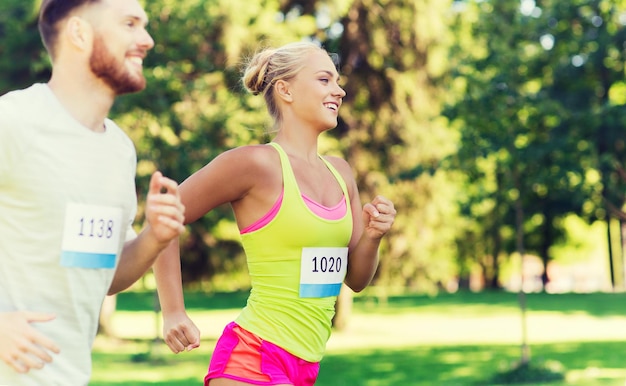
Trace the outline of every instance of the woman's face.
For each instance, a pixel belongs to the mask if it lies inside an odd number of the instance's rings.
[[[342,98],[346,95],[344,90],[338,84],[339,76],[334,64],[328,54],[322,50],[316,50],[307,54],[304,67],[295,78],[289,81],[293,101],[291,105],[295,115],[300,119],[322,130],[336,128],[339,108],[342,103]]]

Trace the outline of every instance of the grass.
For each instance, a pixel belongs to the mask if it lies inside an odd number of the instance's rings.
[[[437,296],[393,296],[384,301],[368,296],[357,297],[347,331],[333,333],[328,345],[328,352],[322,362],[317,386],[341,386],[494,385],[494,376],[514,368],[520,357],[521,325],[516,293],[451,293]],[[203,341],[200,348],[188,353],[172,354],[162,342],[153,340],[161,329],[154,312],[154,297],[152,293],[128,292],[118,296],[118,310],[114,319],[114,329],[121,339],[115,340],[98,337],[94,349],[94,369],[91,386],[201,385],[215,341],[226,323],[234,318],[245,303],[246,293],[217,294],[187,293],[186,304],[191,315],[203,332]],[[623,294],[596,293],[592,294],[527,294],[527,328],[533,366],[539,364],[561,371],[565,379],[545,384],[554,386],[577,385],[624,385],[626,380],[626,309]]]

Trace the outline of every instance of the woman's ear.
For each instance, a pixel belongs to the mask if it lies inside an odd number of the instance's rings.
[[[286,102],[290,102],[293,100],[290,89],[290,83],[284,80],[279,80],[275,83],[274,87],[277,93],[277,96],[282,100]]]

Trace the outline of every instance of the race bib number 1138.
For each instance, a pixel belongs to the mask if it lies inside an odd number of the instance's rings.
[[[100,206],[71,203],[67,204],[63,238],[61,260],[61,266],[83,268],[104,268],[111,269],[115,268],[117,254],[120,243],[122,224],[122,209],[115,207]]]

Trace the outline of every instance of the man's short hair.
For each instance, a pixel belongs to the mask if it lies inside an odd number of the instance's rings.
[[[102,0],[43,0],[40,9],[38,21],[38,27],[43,44],[51,57],[54,56],[54,51],[59,34],[58,25],[59,21],[64,19],[74,10],[88,4],[92,4],[100,2]]]

